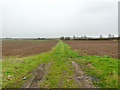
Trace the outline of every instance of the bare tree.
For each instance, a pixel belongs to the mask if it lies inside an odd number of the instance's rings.
[[[65,40],[70,40],[70,37],[65,37]]]
[[[120,34],[117,36],[120,37]]]
[[[109,33],[108,38],[111,38],[112,35],[110,34]]]
[[[114,35],[111,36],[114,38]]]
[[[83,35],[82,37],[81,35],[81,39],[84,39]]]
[[[75,35],[74,34],[73,39],[76,39]]]
[[[84,35],[84,39],[87,39],[87,36]]]
[[[100,38],[103,38],[102,34],[101,36],[100,34]]]
[[[63,35],[60,39],[63,40],[64,40],[64,39]]]

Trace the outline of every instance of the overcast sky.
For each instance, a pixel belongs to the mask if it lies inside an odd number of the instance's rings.
[[[85,35],[88,36],[97,36],[101,35],[105,36],[109,34],[112,34],[117,35],[118,33],[118,0],[1,0],[0,7],[0,25],[2,32],[2,36],[5,37],[19,37],[17,38],[26,37],[48,37],[46,38],[65,36],[74,36],[72,35],[81,36]]]

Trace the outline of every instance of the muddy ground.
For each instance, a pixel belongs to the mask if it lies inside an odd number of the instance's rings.
[[[49,63],[45,65],[46,64],[42,63],[36,68],[32,71],[27,74],[27,75],[32,74],[30,77],[31,78],[29,78],[19,87],[22,88],[40,88],[40,85],[44,79],[43,76],[46,74],[47,70],[49,67],[51,63],[49,61]]]
[[[89,55],[93,55],[102,56],[107,55],[113,58],[118,58],[118,41],[65,41],[65,43],[66,43],[72,47],[72,49],[76,50],[80,50],[79,51],[81,55],[85,54],[85,53]]]
[[[46,79],[43,77],[46,75],[48,71],[48,69],[51,64],[50,62],[47,64],[41,63],[39,66],[32,71],[28,73],[25,77],[30,74],[32,74],[29,78],[25,80],[25,82],[18,88],[40,88],[40,87]],[[76,83],[78,88],[96,88],[92,83],[92,79],[90,79],[91,77],[86,76],[83,71],[82,71],[77,63],[73,61],[71,61],[73,67],[74,73],[74,80]],[[59,84],[61,84],[60,81]]]

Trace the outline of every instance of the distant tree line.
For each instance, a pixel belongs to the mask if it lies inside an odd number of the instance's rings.
[[[109,34],[107,38],[106,36],[106,38],[101,35],[100,34],[99,38],[94,38],[88,37],[85,35],[80,37],[76,36],[70,37],[65,37],[63,36],[59,39],[64,40],[111,40],[118,39],[118,37],[116,37],[113,35]]]
[[[39,40],[45,40],[45,38],[36,38]]]

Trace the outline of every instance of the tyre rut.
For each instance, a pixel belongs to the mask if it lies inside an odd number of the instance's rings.
[[[80,68],[78,64],[76,62],[72,61],[71,61],[75,71],[75,76],[74,74],[75,78],[75,82],[76,81],[79,88],[96,88],[92,83],[92,81],[88,79],[88,78]]]
[[[33,74],[29,77],[31,78],[29,78],[24,82],[26,83],[22,83],[24,84],[19,87],[21,88],[40,88],[40,82],[43,78],[43,77],[46,72],[46,67],[47,69],[50,64],[50,61],[48,64],[42,63],[29,74]]]

